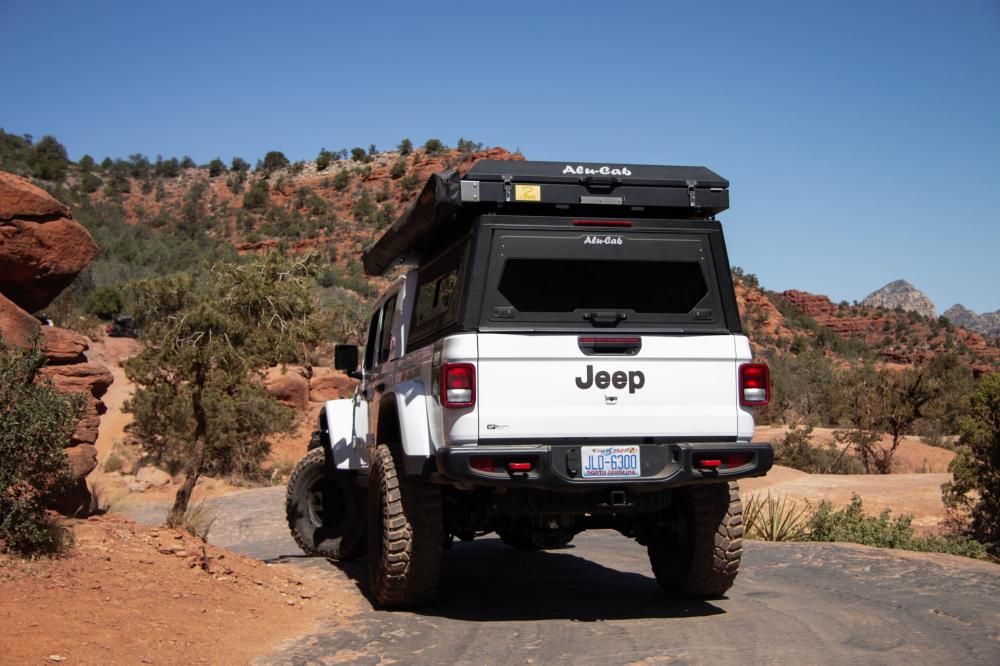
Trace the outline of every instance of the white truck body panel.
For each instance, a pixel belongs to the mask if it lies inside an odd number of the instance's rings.
[[[642,349],[635,355],[584,355],[579,348],[577,335],[480,334],[477,378],[479,422],[479,440],[560,437],[616,438],[641,436],[658,437],[735,437],[740,426],[737,386],[740,344],[733,335],[642,335]]]

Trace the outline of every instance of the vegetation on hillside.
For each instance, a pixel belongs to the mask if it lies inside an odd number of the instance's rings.
[[[757,277],[736,267],[732,276],[745,295],[742,318],[756,355],[768,361],[771,371],[773,401],[766,408],[758,411],[759,423],[784,423],[794,427],[777,447],[777,462],[814,473],[854,473],[860,468],[870,473],[890,473],[895,452],[905,436],[919,435],[936,444],[944,435],[956,433],[962,400],[973,389],[975,373],[967,355],[942,350],[922,357],[903,369],[880,364],[882,353],[859,337],[844,335],[810,317],[781,295],[761,289]],[[834,428],[837,445],[816,446],[811,440],[812,427]],[[783,320],[778,328],[759,303],[764,299],[772,304]],[[942,330],[947,325],[932,319],[925,322],[929,330]],[[894,314],[909,322],[914,313]],[[850,308],[844,303],[838,309]],[[881,443],[888,436],[888,445]]]

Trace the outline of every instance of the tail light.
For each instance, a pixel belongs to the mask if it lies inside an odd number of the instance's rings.
[[[481,456],[472,456],[470,462],[470,466],[474,469],[478,471],[490,473],[494,472],[495,465],[493,458]]]
[[[472,407],[475,403],[475,365],[467,363],[450,363],[442,366],[441,391],[441,402],[443,407],[454,408]]]
[[[701,470],[726,470],[738,468],[750,463],[753,459],[753,454],[742,452],[740,453],[704,454],[696,455],[693,460],[693,468]]]
[[[762,406],[767,405],[770,399],[770,384],[769,369],[766,364],[758,363],[747,363],[739,366],[739,378],[740,404],[744,406]]]

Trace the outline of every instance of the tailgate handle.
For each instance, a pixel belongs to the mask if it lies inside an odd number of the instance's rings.
[[[581,351],[586,355],[635,355],[641,350],[641,337],[578,337],[578,344]]]
[[[626,314],[619,312],[588,312],[583,314],[583,319],[591,322],[594,327],[612,327],[617,326],[619,322],[623,321],[627,318]]]
[[[622,184],[622,179],[615,177],[602,177],[588,176],[579,180],[589,191],[609,191]]]

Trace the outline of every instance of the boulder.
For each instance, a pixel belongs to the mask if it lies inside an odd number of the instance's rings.
[[[65,217],[50,221],[39,222],[17,219],[0,222],[0,290],[10,299],[28,311],[36,311],[47,306],[99,253],[99,249],[88,232],[74,220]]]
[[[62,328],[46,326],[42,328],[45,341],[45,350],[49,364],[63,364],[83,362],[86,360],[83,353],[90,347],[87,338]]]
[[[266,369],[264,383],[267,390],[270,395],[288,406],[299,409],[303,409],[307,406],[309,399],[309,383],[304,369],[292,366],[280,367]]]
[[[71,217],[70,209],[61,203],[42,189],[34,185],[27,178],[4,172],[0,172],[0,221],[12,219],[16,217],[29,220],[64,218]]]
[[[99,252],[99,248],[85,229],[73,219],[69,209],[46,192],[30,183],[27,179],[0,171],[0,291],[10,300],[29,312],[37,311],[50,303]]]
[[[309,400],[319,402],[349,397],[353,395],[357,382],[341,372],[328,368],[314,368],[314,375],[309,381]]]
[[[64,449],[73,471],[75,478],[83,478],[96,468],[97,464],[97,450],[95,446],[88,444],[83,444],[71,447]]]
[[[154,487],[163,486],[171,483],[172,479],[171,475],[165,471],[159,469],[152,465],[146,465],[138,470],[135,477],[138,482],[147,484]]]
[[[37,331],[40,327],[39,321],[0,293],[0,334],[8,345],[24,346]]]

